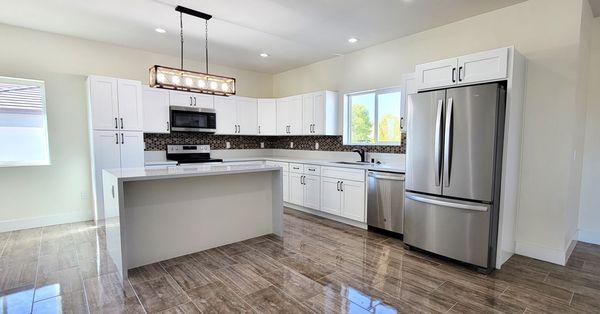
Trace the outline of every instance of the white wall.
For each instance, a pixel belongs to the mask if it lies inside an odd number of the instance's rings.
[[[416,64],[504,46],[514,45],[528,60],[527,90],[524,111],[523,152],[517,228],[517,247],[528,247],[560,254],[568,249],[572,217],[577,217],[578,182],[581,176],[581,137],[584,125],[581,121],[585,108],[578,95],[579,71],[582,52],[582,11],[589,10],[582,0],[565,1],[561,0],[532,0],[385,43],[343,56],[327,60],[274,75],[274,95],[278,97],[326,88],[344,93],[396,85],[400,84],[401,74],[413,71]],[[573,158],[573,151],[580,152]]]
[[[86,106],[85,77],[90,74],[106,75],[148,82],[148,68],[154,64],[177,66],[179,61],[174,57],[150,53],[123,47],[9,26],[0,24],[0,76],[8,76],[42,80],[46,82],[47,104],[51,166],[0,168],[0,232],[8,229],[30,227],[39,225],[91,219],[93,215],[91,202],[90,163]],[[217,74],[231,75],[237,78],[239,95],[255,97],[272,97],[272,75],[212,65],[210,70]],[[190,68],[204,69],[201,63],[186,61]]]
[[[592,29],[588,83],[587,98],[587,115],[585,139],[585,148],[583,158],[583,170],[579,222],[579,240],[587,242],[600,244],[600,134],[600,17],[593,19]]]

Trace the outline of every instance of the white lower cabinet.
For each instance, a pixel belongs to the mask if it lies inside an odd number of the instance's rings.
[[[342,202],[339,190],[339,184],[340,180],[332,178],[322,177],[321,182],[321,210],[328,213],[335,215],[341,215],[341,206]]]
[[[303,206],[314,209],[319,210],[320,208],[320,177],[311,175],[304,175],[303,183],[304,187]]]
[[[341,216],[346,218],[363,222],[366,222],[365,217],[365,182],[351,181],[343,180],[340,184],[342,199]]]
[[[282,173],[282,177],[283,201],[285,202],[289,202],[290,189],[289,180],[289,172],[285,171],[283,172]]]
[[[302,184],[303,174],[291,172],[289,176],[290,180],[290,190],[289,201],[290,203],[302,206],[304,198],[304,185]]]

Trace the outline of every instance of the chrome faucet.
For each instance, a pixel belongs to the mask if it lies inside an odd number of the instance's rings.
[[[366,160],[366,153],[364,149],[362,148],[358,148],[360,149],[354,149],[351,151],[358,153],[360,156],[360,160],[361,162],[365,162]]]

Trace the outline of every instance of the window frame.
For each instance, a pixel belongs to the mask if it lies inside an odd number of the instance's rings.
[[[379,99],[378,95],[399,92],[400,94],[400,102],[399,106],[400,119],[402,119],[402,99],[404,91],[401,86],[394,86],[385,88],[356,92],[348,93],[344,95],[344,113],[343,144],[347,146],[402,146],[402,135],[399,142],[379,142]],[[364,95],[366,94],[374,94],[375,103],[374,122],[374,143],[364,143],[352,142],[352,136],[351,127],[352,123],[351,118],[351,97],[356,96]],[[400,134],[402,134],[402,126],[400,126]]]
[[[45,87],[45,81],[22,78],[8,77],[0,76],[0,82],[7,83],[20,84],[40,87],[41,101],[41,111],[43,128],[43,143],[45,147],[47,159],[43,160],[12,161],[0,161],[0,168],[35,166],[46,166],[51,165],[50,148],[47,117],[47,107]]]

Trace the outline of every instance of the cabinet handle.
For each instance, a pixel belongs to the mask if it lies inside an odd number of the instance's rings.
[[[456,68],[453,68],[452,71],[452,81],[453,83],[456,82],[455,76]]]
[[[336,186],[337,191],[340,191],[339,185],[340,181],[337,181]]]
[[[115,133],[116,140],[115,144],[117,144],[118,146],[119,142],[118,133]]]
[[[462,81],[461,74],[463,67],[464,66],[460,66],[458,70],[458,78],[459,82]]]
[[[404,117],[401,117],[400,120],[400,128],[403,129],[404,129]]]
[[[241,127],[238,123],[238,133],[241,133]]]
[[[167,123],[167,131],[171,130],[170,129],[170,125],[169,121],[165,122]]]
[[[194,97],[194,106],[197,106],[197,100],[195,96]]]
[[[115,129],[118,129],[118,120],[116,116],[115,119]]]
[[[193,103],[192,96],[190,96],[190,106],[193,106]]]
[[[344,191],[343,184],[345,182],[341,181],[340,182],[340,191]]]
[[[125,134],[121,133],[121,144],[124,144],[124,135]]]
[[[123,119],[124,118],[120,118],[121,125],[121,129],[123,129],[124,128]]]
[[[258,134],[261,134],[261,127],[259,124],[258,129]]]

